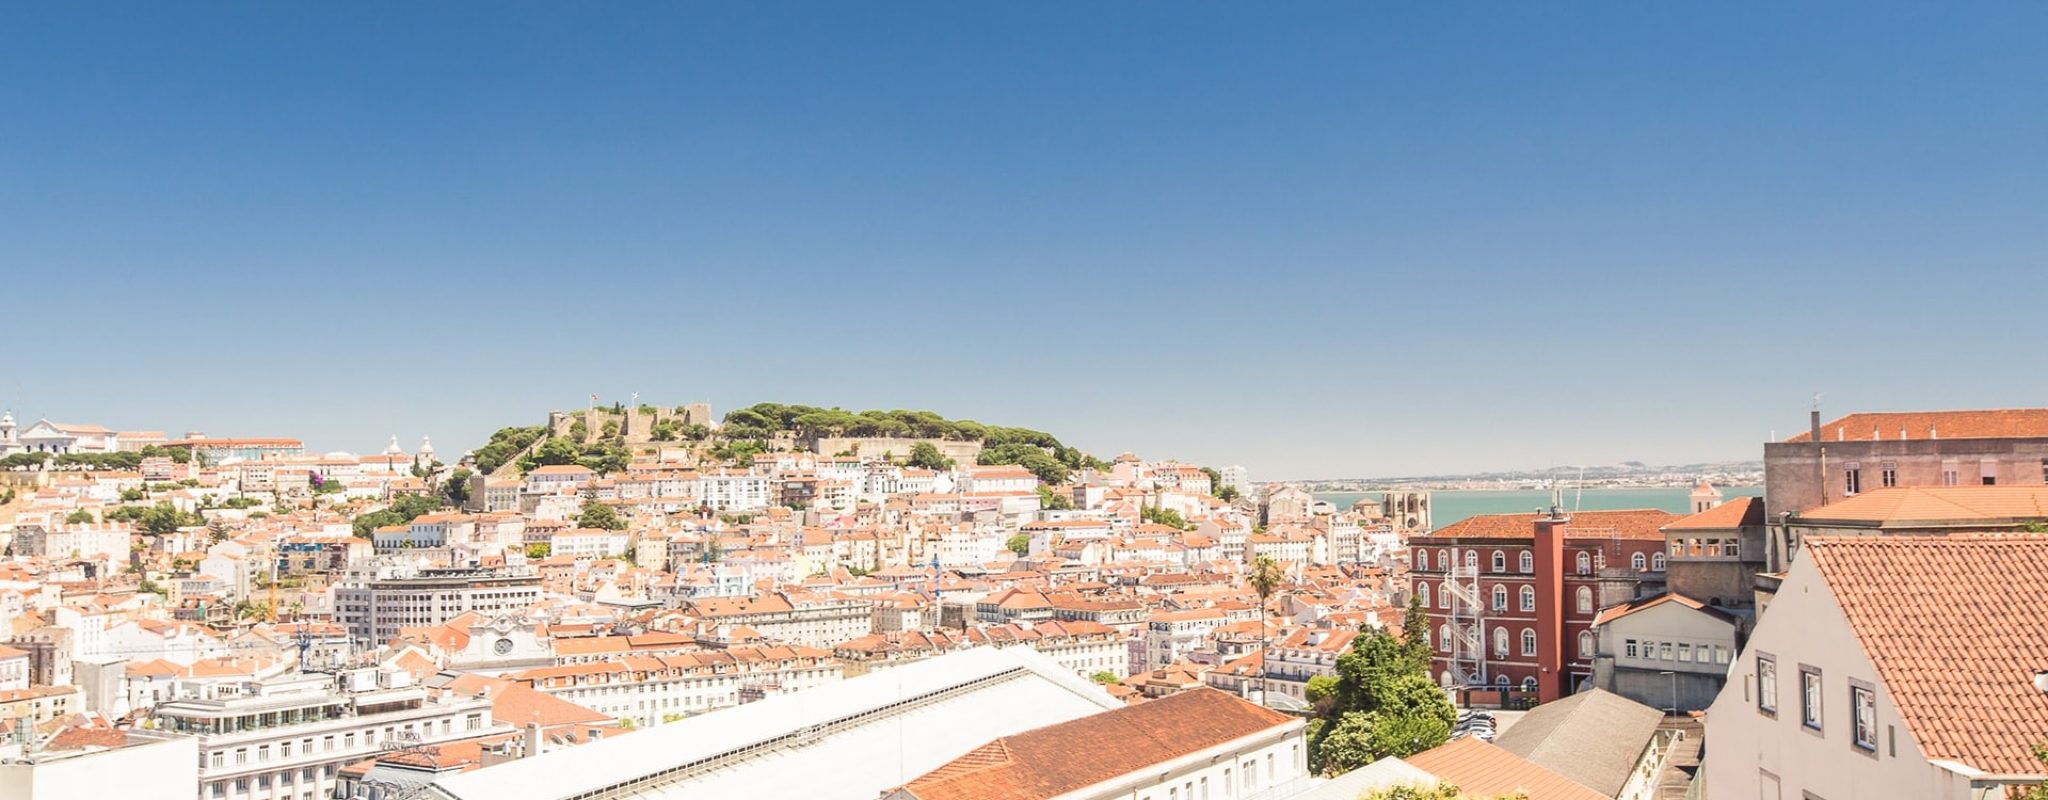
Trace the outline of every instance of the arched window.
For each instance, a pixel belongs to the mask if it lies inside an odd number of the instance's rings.
[[[1589,658],[1593,656],[1595,651],[1596,641],[1594,634],[1590,631],[1580,632],[1578,641],[1579,647],[1579,655],[1583,658]]]
[[[1448,589],[1449,584],[1447,581],[1445,588],[1437,593],[1437,606],[1441,609],[1450,607],[1453,592]]]
[[[1493,588],[1492,595],[1492,608],[1496,611],[1507,611],[1508,595],[1505,586],[1496,584]]]
[[[1464,551],[1464,566],[1468,569],[1477,571],[1478,565],[1478,557],[1476,551],[1470,550]]]
[[[1534,569],[1533,562],[1533,555],[1528,551],[1524,551],[1520,553],[1519,561],[1520,571],[1524,573],[1533,573]]]
[[[1508,633],[1506,627],[1496,627],[1493,632],[1493,645],[1494,655],[1498,657],[1504,657],[1509,654]]]
[[[1440,685],[1446,688],[1454,686],[1454,679],[1453,674],[1447,670],[1440,674]]]
[[[1416,592],[1419,605],[1426,607],[1430,605],[1430,585],[1425,582],[1418,582]]]
[[[1594,610],[1593,593],[1590,587],[1583,586],[1578,588],[1577,593],[1577,610],[1582,613],[1590,613]]]
[[[1495,685],[1504,688],[1511,685],[1511,681],[1510,677],[1504,674],[1495,676]]]
[[[1523,680],[1521,686],[1522,691],[1529,692],[1533,692],[1537,690],[1537,680],[1533,675]]]
[[[1636,571],[1642,571],[1646,568],[1647,561],[1643,553],[1637,552],[1631,555],[1631,568]]]
[[[1576,562],[1577,566],[1577,570],[1579,574],[1587,574],[1591,572],[1591,560],[1588,553],[1582,551],[1577,554]]]
[[[1454,565],[1449,549],[1440,549],[1437,559],[1439,569],[1448,572]]]
[[[1428,570],[1428,558],[1426,549],[1418,549],[1415,553],[1415,557],[1413,569],[1418,570]]]
[[[1663,553],[1658,553],[1653,555],[1652,562],[1652,571],[1662,572],[1666,570],[1667,560]]]
[[[1453,640],[1449,625],[1445,624],[1439,626],[1437,633],[1438,645],[1439,649],[1445,652],[1450,652]]]
[[[1534,588],[1530,586],[1523,586],[1520,591],[1520,607],[1522,611],[1534,611],[1536,608],[1536,592]]]
[[[1524,628],[1521,633],[1521,654],[1524,656],[1533,656],[1537,654],[1537,639],[1535,631],[1530,628]]]
[[[1504,552],[1496,549],[1492,554],[1491,562],[1493,571],[1497,573],[1506,571],[1506,558]]]

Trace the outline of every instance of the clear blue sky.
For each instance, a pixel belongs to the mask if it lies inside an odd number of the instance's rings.
[[[2048,404],[2048,4],[1518,4],[866,3],[754,4],[15,4],[0,25],[0,305],[11,329],[0,403],[28,417],[227,435],[298,435],[316,449],[376,450],[391,432],[456,454],[501,426],[637,391],[650,401],[904,407],[1049,430],[1086,449],[1250,466],[1256,479],[1757,457],[1766,434],[1799,429],[1812,391],[1833,411]]]

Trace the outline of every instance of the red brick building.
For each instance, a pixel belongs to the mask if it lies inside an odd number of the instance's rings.
[[[1549,515],[1533,513],[1476,516],[1409,540],[1413,590],[1422,601],[1430,620],[1430,643],[1436,654],[1431,668],[1443,685],[1504,688],[1531,693],[1545,702],[1570,694],[1592,674],[1596,643],[1591,628],[1600,608],[1662,591],[1666,559],[1662,528],[1680,517],[1662,510],[1622,510]]]

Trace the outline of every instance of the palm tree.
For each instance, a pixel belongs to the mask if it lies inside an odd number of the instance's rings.
[[[1262,705],[1269,705],[1269,682],[1267,678],[1267,653],[1269,646],[1266,623],[1267,601],[1278,587],[1283,577],[1280,567],[1270,556],[1260,555],[1255,557],[1247,574],[1247,580],[1260,599],[1259,608],[1261,652],[1259,662],[1259,672]]]

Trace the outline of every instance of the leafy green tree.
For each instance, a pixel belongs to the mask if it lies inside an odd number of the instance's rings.
[[[95,518],[91,511],[80,509],[72,512],[66,516],[64,521],[68,524],[86,524],[94,522]]]
[[[1305,699],[1313,704],[1334,696],[1338,681],[1337,677],[1330,675],[1317,675],[1310,678],[1306,683],[1304,690]]]
[[[1221,486],[1215,493],[1218,498],[1227,502],[1231,502],[1236,500],[1241,496],[1238,490],[1232,486]]]
[[[1140,518],[1144,521],[1168,526],[1183,530],[1191,530],[1194,526],[1190,525],[1182,515],[1176,510],[1161,507],[1149,506],[1142,506],[1140,510]]]
[[[1452,784],[1440,782],[1433,786],[1415,785],[1398,785],[1369,791],[1361,795],[1357,800],[1482,800],[1465,794]],[[1517,793],[1512,795],[1498,795],[1492,800],[1527,800],[1527,794]]]
[[[583,455],[582,449],[574,439],[567,437],[556,437],[547,440],[531,455],[521,461],[522,469],[528,471],[541,466],[563,465],[576,463]]]
[[[548,558],[551,553],[551,544],[547,542],[534,542],[525,545],[524,551],[527,558],[533,560],[538,560]]]
[[[1383,630],[1372,630],[1354,638],[1352,649],[1337,658],[1337,682],[1321,717],[1312,725],[1311,758],[1316,770],[1324,774],[1339,774],[1386,756],[1403,757],[1447,742],[1456,713],[1442,690],[1427,676],[1427,647],[1412,649]]]
[[[493,434],[488,443],[474,452],[477,468],[484,473],[492,473],[542,437],[545,432],[544,426],[502,428]]]
[[[1269,649],[1269,640],[1266,620],[1268,599],[1276,591],[1284,576],[1278,564],[1270,556],[1259,555],[1251,563],[1247,572],[1247,582],[1259,598],[1261,655],[1259,665],[1262,704],[1269,704],[1270,689],[1267,677],[1266,656]]]
[[[1090,678],[1094,683],[1107,685],[1112,684],[1118,684],[1121,682],[1118,676],[1114,672],[1106,670],[1100,670],[1091,674]]]
[[[917,442],[912,446],[907,462],[908,466],[938,471],[949,469],[954,465],[953,460],[945,457],[937,447],[928,442]]]
[[[2016,800],[2048,800],[2048,783],[2040,783],[2015,793]],[[2038,743],[2033,746],[2032,753],[2035,758],[2042,763],[2044,767],[2048,767],[2048,743]]]
[[[389,508],[402,516],[404,522],[409,522],[418,517],[445,507],[441,498],[428,495],[417,495],[407,494],[396,497]]]
[[[1211,467],[1204,466],[1199,468],[1208,477],[1210,486],[1213,494],[1222,487],[1222,477],[1219,470]]]
[[[1019,556],[1029,555],[1030,537],[1026,534],[1019,533],[1008,538],[1006,542],[1006,548],[1010,550]]]
[[[120,500],[127,502],[134,502],[144,500],[146,497],[145,491],[138,488],[129,488],[121,491],[119,495]]]
[[[627,526],[627,521],[620,517],[615,509],[609,505],[599,502],[589,501],[584,503],[577,520],[579,527],[609,530],[624,530]]]
[[[1040,498],[1042,508],[1048,510],[1070,510],[1074,507],[1069,495],[1055,491],[1049,486],[1042,484],[1036,487],[1036,491]]]
[[[443,495],[451,505],[459,506],[465,503],[470,499],[472,492],[471,482],[473,477],[472,471],[466,468],[459,467],[454,470],[443,484],[441,490]]]
[[[403,524],[408,521],[404,516],[390,509],[383,509],[358,515],[351,522],[352,531],[356,537],[368,539],[372,537],[376,529]]]
[[[1410,602],[1404,613],[1402,628],[1402,646],[1411,666],[1422,672],[1427,673],[1431,655],[1429,636],[1429,621],[1419,596],[1411,594]]]

